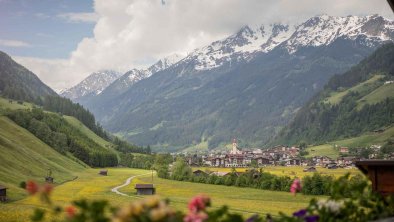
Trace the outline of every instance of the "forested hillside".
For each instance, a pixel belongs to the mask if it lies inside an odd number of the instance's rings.
[[[119,163],[116,154],[112,151],[105,148],[86,136],[67,122],[61,115],[50,113],[45,113],[42,109],[34,108],[31,110],[15,110],[6,114],[9,118],[22,127],[30,131],[34,135],[60,153],[66,155],[68,152],[90,166],[97,167],[115,166]]]
[[[275,140],[276,143],[294,143],[302,140],[312,143],[329,141],[357,136],[363,133],[372,131],[381,130],[386,127],[391,126],[394,122],[394,86],[393,82],[394,78],[394,44],[390,43],[383,46],[376,51],[370,56],[343,74],[332,77],[324,89],[312,99],[298,112],[295,118],[279,135]]]
[[[109,134],[97,123],[93,114],[79,104],[74,103],[70,100],[59,96],[52,90],[38,79],[36,75],[14,61],[2,51],[0,54],[0,85],[4,90],[0,90],[0,115],[4,115],[11,119],[20,126],[26,129],[36,137],[61,154],[69,156],[71,154],[86,164],[93,167],[98,167],[117,166],[119,159],[119,152],[124,153],[150,153],[149,148],[135,146]],[[62,115],[68,115],[67,119]],[[74,120],[70,119],[73,116]]]

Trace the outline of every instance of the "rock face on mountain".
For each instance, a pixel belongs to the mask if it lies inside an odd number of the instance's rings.
[[[294,115],[297,110],[327,83],[332,75],[343,72],[370,54],[380,45],[394,39],[394,22],[375,15],[361,17],[357,16],[337,17],[323,15],[312,18],[297,26],[278,24],[255,26],[246,26],[232,36],[195,50],[180,61],[148,77],[143,71],[131,70],[128,75],[140,80],[116,92],[117,83],[127,76],[126,74],[109,86],[99,95],[84,104],[95,114],[107,129],[118,133],[140,145],[153,145],[160,148],[175,150],[194,145],[216,147],[236,137],[252,145],[261,145],[278,132]]]
[[[121,73],[115,71],[109,70],[104,70],[95,72],[90,75],[78,84],[71,88],[61,92],[61,96],[68,98],[72,100],[77,101],[87,100],[91,97],[100,94],[101,92],[121,75]]]

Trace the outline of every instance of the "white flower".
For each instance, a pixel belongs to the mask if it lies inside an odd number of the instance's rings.
[[[329,201],[323,200],[319,200],[317,203],[319,211],[320,209],[326,208],[329,212],[334,213],[338,213],[341,208],[343,204],[342,202],[337,202],[333,200],[327,200]]]

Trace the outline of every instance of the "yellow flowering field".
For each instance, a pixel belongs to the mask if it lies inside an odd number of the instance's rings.
[[[296,176],[301,178],[307,175],[313,175],[313,172],[303,172],[304,166],[267,166],[262,168],[264,172],[266,172],[281,176],[288,176],[292,177]],[[333,169],[329,169],[321,167],[316,167],[317,171],[318,172],[324,175],[329,175],[333,176],[337,178],[347,173],[352,173],[350,174],[354,175],[361,172],[357,169],[355,168],[349,169],[341,168]],[[221,172],[229,172],[233,169],[229,168],[206,167],[197,167],[192,169],[195,170],[199,169],[204,171]],[[246,168],[236,168],[237,173],[238,172],[244,172],[248,169]]]
[[[162,179],[155,176],[152,180],[155,185],[157,194],[164,198],[167,198],[171,200],[171,205],[180,210],[186,211],[188,201],[197,194],[201,193],[206,194],[212,198],[213,207],[218,207],[222,205],[228,205],[232,211],[246,215],[256,214],[254,213],[263,214],[270,213],[273,215],[278,215],[279,210],[286,213],[291,213],[306,206],[312,196],[302,195],[293,196],[290,192],[284,192],[272,191],[249,188],[243,188],[231,186],[204,184]],[[134,185],[137,183],[152,183],[151,175],[145,175],[147,176],[138,177],[133,180],[131,185],[120,190],[121,191],[130,195],[135,196]]]

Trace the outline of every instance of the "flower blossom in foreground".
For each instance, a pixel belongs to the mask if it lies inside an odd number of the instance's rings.
[[[189,202],[189,203],[188,207],[190,212],[196,212],[200,211],[205,210],[206,206],[209,206],[210,204],[210,198],[204,195],[199,195],[195,197]]]
[[[337,202],[333,200],[319,200],[317,203],[319,209],[325,208],[330,212],[335,214],[339,212],[342,206],[342,204],[341,202]]]
[[[202,222],[206,220],[207,218],[208,220],[208,215],[204,212],[200,212],[196,213],[190,213],[184,217],[184,222]]]
[[[26,187],[27,192],[31,195],[32,195],[36,194],[39,190],[39,187],[37,183],[35,182],[30,180],[30,181],[27,182]]]
[[[73,206],[71,205],[65,208],[65,212],[68,218],[73,218],[75,216],[76,212],[76,208]]]
[[[290,188],[290,192],[294,194],[295,196],[296,194],[296,193],[301,191],[302,187],[301,186],[301,182],[297,177],[293,182]]]
[[[184,222],[202,222],[209,218],[207,214],[206,214],[205,210],[207,206],[210,206],[210,198],[204,195],[199,195],[195,197],[189,202],[188,209],[189,207],[189,212],[184,218]]]

